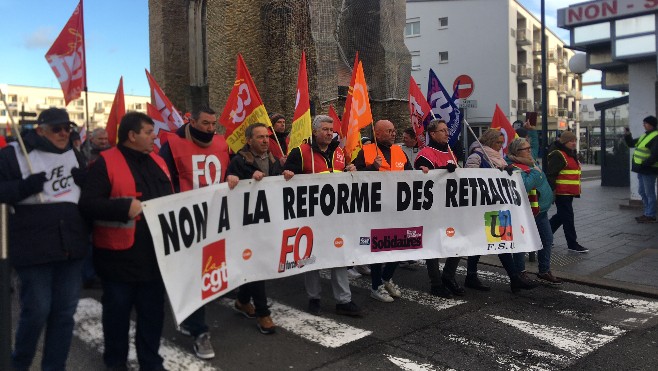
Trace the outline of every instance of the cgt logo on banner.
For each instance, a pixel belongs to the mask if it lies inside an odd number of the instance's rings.
[[[228,287],[228,279],[225,248],[225,240],[223,239],[207,245],[203,248],[202,261],[203,266],[202,277],[202,300],[212,296],[224,290]]]
[[[490,211],[484,213],[485,232],[488,244],[487,250],[490,250],[496,246],[497,249],[513,249],[513,238],[511,212],[508,210],[501,210],[499,211]],[[509,245],[505,242],[510,242]]]
[[[372,229],[370,241],[371,252],[418,249],[422,249],[422,239],[423,229],[422,225],[417,227],[398,228],[376,229]]]

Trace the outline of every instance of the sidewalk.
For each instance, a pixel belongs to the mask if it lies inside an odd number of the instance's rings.
[[[573,201],[579,243],[589,249],[589,253],[581,254],[568,251],[562,229],[556,230],[551,262],[551,268],[554,275],[564,280],[646,296],[658,298],[658,224],[638,224],[633,218],[642,214],[641,209],[620,209],[621,204],[627,204],[630,192],[628,187],[601,187],[599,179],[582,182],[582,197]],[[493,256],[482,256],[482,262],[500,266],[499,260]],[[525,264],[529,272],[537,272],[537,262]],[[549,212],[549,217],[555,213],[554,205]]]

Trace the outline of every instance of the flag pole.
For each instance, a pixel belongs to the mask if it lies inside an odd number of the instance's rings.
[[[493,166],[493,162],[492,161],[484,149],[483,145],[482,144],[477,137],[477,136],[474,131],[473,132],[471,125],[466,121],[468,120],[464,119],[464,122],[471,133],[474,137],[476,141],[482,149],[483,151],[483,153],[489,162],[491,166]]]
[[[84,37],[83,39],[83,52],[84,74],[84,85],[85,99],[86,121],[86,129],[88,134],[90,132],[89,115],[89,105],[87,80],[86,69],[86,47],[84,44]],[[84,11],[83,0],[80,0],[80,10],[82,14],[82,27],[84,31]]]

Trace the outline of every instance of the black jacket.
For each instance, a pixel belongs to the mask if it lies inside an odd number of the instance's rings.
[[[254,160],[254,156],[250,150],[248,143],[232,158],[227,170],[227,175],[234,175],[241,179],[251,179],[255,171],[261,171]],[[283,170],[279,161],[274,158],[272,154],[268,152],[269,162],[269,170],[266,176],[272,176],[281,175]]]
[[[658,136],[647,143],[646,147],[650,149],[650,156],[641,165],[635,164],[632,160],[632,166],[631,171],[642,174],[658,174],[658,168],[650,166],[658,161]],[[633,139],[631,135],[628,134],[624,136],[625,143],[631,148],[636,146],[639,138]],[[651,132],[646,132],[647,135]]]
[[[94,264],[97,273],[101,278],[119,282],[142,282],[160,279],[160,274],[157,263],[152,239],[145,218],[141,215],[136,219],[135,242],[131,248],[117,251],[97,248],[94,249]],[[98,220],[127,222],[131,200],[125,199],[110,199],[111,186],[104,158],[100,157],[91,167],[80,199],[79,206],[84,216],[91,220]],[[173,190],[169,179],[149,155],[118,145],[119,149],[124,156],[135,181],[136,191],[141,194],[139,200],[144,201],[171,194]]]
[[[21,196],[21,189],[24,185],[15,150],[11,145],[0,150],[0,203],[5,203],[13,207],[14,212],[9,214],[8,221],[9,257],[12,265],[20,267],[83,258],[86,254],[89,238],[89,232],[76,204],[68,202],[41,204],[18,205],[17,203],[30,196]],[[27,151],[38,150],[55,153],[62,153],[43,138],[38,136],[35,131],[29,131],[23,136]],[[80,169],[85,167],[84,158],[74,149]]]
[[[303,174],[303,164],[301,151],[301,147],[297,147],[292,149],[288,156],[284,165],[284,170],[289,170],[296,174]],[[332,162],[334,154],[334,152],[339,145],[339,142],[333,141],[329,144],[327,150],[323,152],[317,145],[315,139],[311,145],[312,152],[317,153],[322,155],[326,162],[328,167],[331,167]]]

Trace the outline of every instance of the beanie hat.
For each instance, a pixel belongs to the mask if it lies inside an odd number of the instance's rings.
[[[654,130],[658,125],[658,120],[653,116],[649,116],[643,119],[644,122],[652,126],[653,126]]]
[[[559,138],[560,143],[565,144],[569,142],[574,141],[577,139],[576,135],[571,131],[564,131]]]

